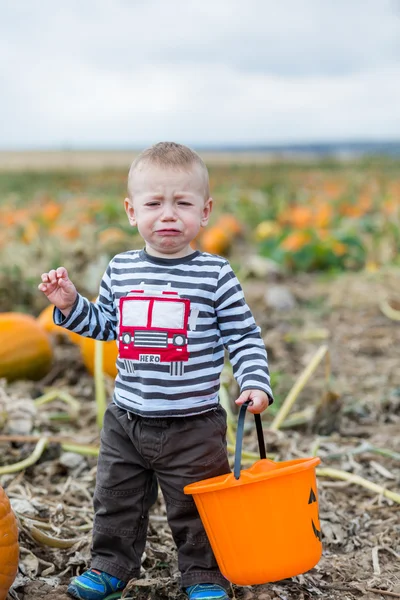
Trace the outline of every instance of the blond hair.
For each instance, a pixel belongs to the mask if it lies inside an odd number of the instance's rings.
[[[133,162],[130,168],[128,179],[128,195],[132,199],[132,185],[135,171],[141,164],[154,165],[165,168],[170,168],[180,170],[186,170],[196,165],[200,168],[204,181],[204,192],[206,201],[209,197],[209,179],[207,167],[201,157],[195,151],[184,145],[173,142],[159,142],[143,151]]]

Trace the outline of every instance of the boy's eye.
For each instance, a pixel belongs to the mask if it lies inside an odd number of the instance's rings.
[[[179,201],[178,204],[180,205],[187,206],[191,206],[191,203],[187,201]]]
[[[153,201],[152,202],[148,202],[147,201],[146,206],[152,207],[153,206],[157,206],[161,203],[157,201]]]

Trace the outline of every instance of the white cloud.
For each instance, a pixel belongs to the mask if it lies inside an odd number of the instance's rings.
[[[0,140],[1,147],[70,146],[138,146],[162,139],[173,139],[193,144],[275,143],[330,139],[400,138],[400,3],[387,0],[337,0],[333,3],[316,0],[210,0],[149,0],[141,2],[103,0],[54,4],[46,0],[21,2],[4,4],[0,29],[0,108],[3,122]]]

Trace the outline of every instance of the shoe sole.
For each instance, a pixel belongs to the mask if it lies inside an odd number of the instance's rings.
[[[118,600],[122,598],[122,595],[123,591],[119,592],[113,593],[101,600]],[[73,590],[74,591],[67,590],[68,594],[75,598],[79,600],[82,600],[81,596],[76,594],[77,593]],[[123,600],[134,600],[134,597],[130,595],[126,595]]]
[[[105,598],[104,600],[114,600],[121,599],[123,591],[119,592],[117,592],[110,595]],[[126,595],[123,600],[134,600],[134,597],[130,595]]]

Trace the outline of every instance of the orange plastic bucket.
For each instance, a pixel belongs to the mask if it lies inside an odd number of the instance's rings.
[[[260,415],[255,415],[261,459],[245,470],[240,469],[244,419],[248,402],[241,407],[238,423],[234,472],[194,483],[185,487],[184,492],[193,496],[220,569],[224,576],[233,583],[240,585],[262,584],[287,578],[306,572],[318,563],[322,553],[321,534],[319,520],[315,467],[320,461],[319,457],[305,458],[277,463],[265,458],[265,448]]]

